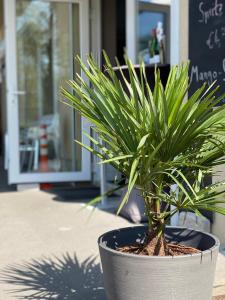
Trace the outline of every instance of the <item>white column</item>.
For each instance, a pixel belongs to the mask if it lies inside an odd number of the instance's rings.
[[[171,65],[174,65],[179,63],[180,59],[180,16],[180,0],[171,0],[171,28],[170,32],[171,36],[170,39],[171,43],[170,56],[170,61]]]
[[[170,61],[171,65],[179,64],[180,60],[180,0],[171,0],[171,26],[170,35],[171,33],[170,41],[171,45],[170,54]],[[173,226],[177,226],[179,221],[179,213],[174,214],[171,218],[170,224]],[[170,187],[173,192],[176,191],[176,185],[174,185]],[[172,210],[176,207],[172,206],[171,206],[171,210]]]
[[[137,7],[136,0],[126,0],[126,48],[128,56],[132,61],[134,64],[136,61],[136,36],[137,32],[136,27],[136,16],[137,12],[136,9]]]
[[[91,36],[91,53],[92,53],[99,64],[100,66],[101,64],[101,59],[102,43],[101,38],[102,34],[101,19],[101,1],[99,0],[92,0],[91,3],[90,12],[91,24],[91,28],[90,32]]]
[[[107,197],[105,196],[103,196],[107,191],[106,173],[106,164],[100,164],[100,192],[102,197],[101,202],[101,206],[103,207],[107,206]]]

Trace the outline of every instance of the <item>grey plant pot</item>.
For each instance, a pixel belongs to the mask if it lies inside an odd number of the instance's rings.
[[[115,248],[135,243],[143,238],[147,228],[143,226],[135,226],[111,231],[104,234],[98,240],[103,271],[104,282],[107,298],[109,300],[211,300],[215,269],[217,256],[219,248],[219,240],[210,234],[180,227],[167,227],[166,232],[166,237],[168,241],[178,242],[188,246],[195,247],[203,251],[199,254],[172,257],[140,256],[131,254],[121,253],[115,250]]]

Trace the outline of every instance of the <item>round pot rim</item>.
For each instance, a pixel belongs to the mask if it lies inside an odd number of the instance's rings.
[[[140,226],[134,226],[124,227],[108,231],[101,235],[98,239],[98,246],[118,256],[134,258],[146,260],[151,259],[157,260],[162,260],[162,259],[166,260],[175,259],[185,259],[183,258],[190,259],[196,257],[200,257],[200,259],[203,255],[211,253],[215,250],[220,246],[220,242],[218,238],[212,234],[200,230],[196,230],[191,228],[179,226],[167,226],[165,227],[170,228],[188,230],[194,231],[198,233],[204,234],[214,239],[216,244],[212,247],[199,253],[182,255],[176,256],[155,256],[139,255],[127,253],[120,252],[109,247],[103,244],[101,240],[104,236],[105,234],[109,234],[118,231],[124,231],[139,227],[145,227],[142,225],[138,225]]]

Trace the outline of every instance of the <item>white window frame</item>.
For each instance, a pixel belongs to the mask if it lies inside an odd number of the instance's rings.
[[[126,48],[128,56],[131,59],[133,63],[136,63],[137,47],[136,43],[137,27],[137,16],[138,0],[126,0]],[[145,2],[155,5],[159,6],[162,5],[170,6],[174,6],[173,2],[177,2],[176,5],[179,5],[179,0],[146,0]],[[168,32],[170,35],[170,58],[174,58],[172,46],[172,39],[173,37],[171,33],[172,33],[172,27]],[[175,19],[174,21],[173,18],[172,13],[170,13],[171,27],[174,25],[172,23],[178,21]]]
[[[6,56],[6,77],[7,99],[7,123],[8,145],[8,149],[7,149],[9,161],[8,162],[9,169],[8,170],[8,179],[9,183],[24,183],[59,182],[82,181],[91,181],[91,164],[90,153],[86,150],[82,148],[82,154],[81,171],[65,172],[48,172],[44,173],[40,172],[34,173],[21,173],[19,168],[20,164],[19,151],[19,129],[18,106],[18,96],[20,92],[17,88],[17,68],[16,45],[16,29],[15,0],[4,0],[5,32]],[[89,52],[89,0],[49,0],[48,2],[55,2],[78,3],[80,6],[80,31],[81,29],[80,38],[81,58],[85,61]],[[90,133],[90,124],[82,119],[82,130]],[[82,135],[82,142],[88,145],[90,144],[89,139]]]

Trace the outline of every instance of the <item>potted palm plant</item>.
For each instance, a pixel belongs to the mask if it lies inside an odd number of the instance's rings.
[[[212,235],[190,229],[166,226],[172,216],[181,210],[186,210],[201,214],[202,209],[225,214],[225,210],[221,204],[225,202],[224,195],[223,182],[205,186],[203,180],[206,175],[212,174],[214,167],[224,163],[225,138],[225,106],[221,101],[225,95],[217,97],[218,87],[207,88],[205,83],[187,100],[187,93],[189,85],[188,70],[188,63],[171,68],[165,89],[161,83],[159,70],[155,69],[155,84],[152,91],[146,77],[144,64],[140,64],[140,76],[138,77],[134,67],[130,60],[126,57],[126,64],[129,74],[129,80],[123,75],[123,68],[119,67],[123,83],[118,78],[106,54],[105,55],[105,70],[101,71],[94,59],[88,56],[88,67],[78,57],[78,61],[87,80],[85,81],[77,74],[75,79],[68,82],[70,89],[61,88],[66,103],[78,110],[82,116],[92,123],[100,138],[96,140],[86,132],[85,134],[98,149],[85,145],[80,140],[76,142],[100,158],[102,163],[109,163],[127,177],[127,191],[119,207],[118,212],[128,200],[132,190],[135,186],[142,195],[145,206],[145,213],[148,218],[148,226],[129,227],[105,233],[98,239],[107,298],[111,300],[163,299],[184,300],[190,299],[207,300],[211,298],[216,259],[219,246],[219,240]],[[176,183],[177,191],[172,193],[168,187]]]

